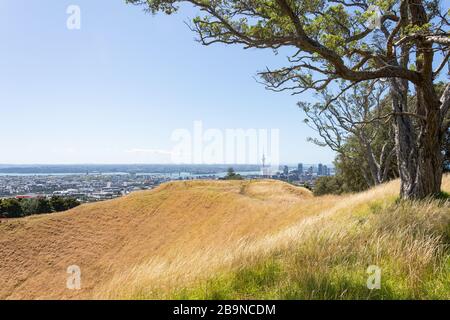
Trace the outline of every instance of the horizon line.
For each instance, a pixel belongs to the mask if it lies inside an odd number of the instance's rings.
[[[241,164],[235,163],[231,164],[223,163],[215,163],[211,164],[199,163],[173,164],[175,163],[0,163],[0,166],[53,166],[51,165],[58,166],[73,166],[82,165],[86,166],[93,165],[100,165],[111,166],[118,165],[116,166],[123,165],[150,165],[183,166],[197,166],[201,165],[206,166],[261,166],[261,163],[249,164]],[[317,164],[331,164],[333,163],[319,162],[287,162],[285,163],[279,163],[279,165]]]

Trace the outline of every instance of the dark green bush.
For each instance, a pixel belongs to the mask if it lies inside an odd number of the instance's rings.
[[[328,194],[339,194],[343,193],[343,185],[342,181],[339,177],[335,176],[323,176],[325,177],[320,177],[316,180],[313,192],[314,192],[314,195],[318,196]]]
[[[44,198],[22,199],[16,199],[12,198],[8,199],[0,199],[0,217],[7,218],[17,218],[31,215],[65,211],[80,205],[79,201],[73,198],[65,198],[54,196],[49,199]]]

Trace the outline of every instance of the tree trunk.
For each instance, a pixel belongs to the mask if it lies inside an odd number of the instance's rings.
[[[367,180],[370,181],[369,186],[374,186],[380,184],[380,182],[378,178],[378,169],[373,152],[371,145],[368,141],[363,132],[360,132],[358,136],[359,142],[361,147],[362,147],[367,161],[368,169],[371,179]]]
[[[417,152],[415,142],[416,141],[414,128],[411,120],[408,116],[400,114],[403,112],[407,112],[408,108],[407,103],[407,91],[408,93],[407,84],[404,80],[394,78],[390,80],[391,86],[392,107],[394,114],[394,126],[395,144],[398,168],[401,183],[400,190],[400,194],[401,198],[409,198],[413,191],[416,174]]]
[[[408,85],[406,80],[391,79],[391,89],[393,101],[393,110],[395,114],[395,138],[401,185],[400,197],[407,199],[421,199],[439,194],[442,180],[442,165],[443,159],[441,148],[443,142],[442,119],[440,108],[441,104],[434,88],[433,81],[433,49],[431,43],[419,38],[415,43],[416,51],[416,70],[421,74],[422,82],[415,83],[416,107],[414,111],[418,123],[413,123],[410,116],[400,113],[408,111]],[[408,19],[414,26],[423,27],[429,21],[424,6],[423,0],[409,0],[403,3],[408,4],[408,11],[404,6],[401,18]],[[400,63],[403,67],[407,67],[409,48],[403,45]]]
[[[440,105],[433,88],[428,88],[416,87],[417,101],[417,115],[423,118],[418,121],[419,131],[418,135],[410,116],[401,114],[408,111],[407,100],[407,90],[403,87],[402,80],[394,79],[391,82],[391,91],[393,103],[393,110],[396,115],[394,123],[395,135],[396,152],[401,183],[400,193],[400,197],[404,199],[421,199],[431,196],[437,195],[440,191],[442,179],[442,165],[443,159],[441,151],[441,147],[443,142],[443,136],[441,128]]]
[[[417,113],[425,118],[420,121],[420,127],[418,143],[418,153],[417,172],[415,184],[412,193],[412,198],[423,198],[429,196],[437,195],[440,191],[442,179],[442,172],[443,156],[441,151],[444,137],[441,127],[442,122],[440,110],[440,103],[431,81],[422,87],[416,86],[417,96]]]
[[[379,163],[378,178],[381,183],[388,181],[388,175],[390,171],[391,167],[392,159],[395,153],[395,148],[390,149],[389,151],[389,146],[390,142],[387,142],[383,147],[381,153]]]

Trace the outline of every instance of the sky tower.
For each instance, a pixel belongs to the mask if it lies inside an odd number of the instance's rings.
[[[265,163],[266,159],[264,152],[263,151],[262,160],[262,174],[263,178],[265,178],[267,174],[266,169]]]

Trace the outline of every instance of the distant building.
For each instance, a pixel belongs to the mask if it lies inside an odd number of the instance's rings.
[[[320,162],[318,165],[318,169],[317,174],[318,176],[322,176],[323,174],[323,166]]]
[[[298,175],[303,175],[303,165],[304,164],[300,163],[298,165]]]
[[[323,167],[323,174],[324,176],[328,176],[329,174],[329,170],[327,166],[325,164]]]
[[[42,196],[34,194],[29,194],[25,195],[18,195],[14,197],[17,199],[33,199],[42,197]]]
[[[263,178],[270,178],[272,176],[271,171],[271,170],[270,166],[266,165],[266,159],[265,154],[263,154],[262,159],[262,161],[261,174]]]
[[[289,170],[288,166],[284,166],[283,171],[284,175],[288,176],[287,175],[289,174]]]

